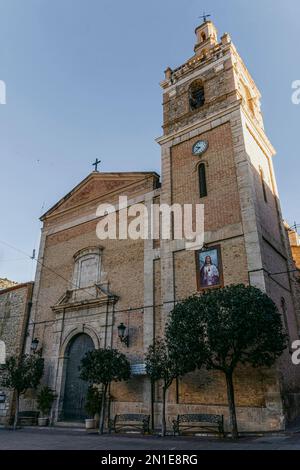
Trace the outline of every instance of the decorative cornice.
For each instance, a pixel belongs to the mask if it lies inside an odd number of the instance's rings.
[[[182,69],[182,74],[175,78],[168,80],[163,80],[160,84],[163,89],[170,91],[180,84],[182,84],[200,75],[205,73],[215,66],[219,65],[231,57],[231,54],[225,53],[221,58],[211,57],[209,64],[203,65],[205,64],[198,59],[192,58],[184,64],[173,71],[172,74],[178,74]],[[195,61],[195,63],[192,62]]]
[[[100,255],[103,250],[103,247],[99,246],[95,246],[91,247],[87,247],[80,250],[76,252],[73,256],[73,258],[75,262],[80,258],[84,256],[93,254]]]
[[[160,176],[155,172],[143,172],[103,173],[92,172],[76,186],[45,213],[40,218],[41,221],[59,216],[78,208],[87,205],[107,196],[112,196],[119,193],[120,191],[132,186],[137,185],[149,179],[153,178],[159,181]],[[59,210],[60,207],[88,182],[94,178],[105,181],[117,179],[119,181],[126,180],[133,180],[125,185],[112,190],[113,191],[108,191],[93,199],[78,203],[71,207],[65,209]]]
[[[204,104],[201,108],[201,112],[205,113],[205,111],[209,110],[211,106],[215,105],[217,103],[221,103],[225,101],[232,96],[236,96],[237,94],[237,90],[234,90],[230,92],[217,97],[217,98],[212,99]],[[167,123],[162,126],[163,129],[166,129],[171,126],[181,121],[190,117],[192,118],[195,114],[196,111],[189,111],[171,120]]]
[[[229,106],[224,110],[220,111],[211,114],[206,118],[201,119],[193,123],[183,127],[179,130],[172,133],[157,138],[156,141],[158,144],[163,145],[176,138],[181,137],[186,134],[198,128],[204,127],[209,124],[221,118],[226,116],[239,109],[241,104],[240,100]]]
[[[100,218],[96,213],[95,209],[93,212],[79,218],[79,217],[68,222],[63,223],[59,223],[50,227],[44,227],[42,230],[44,236],[46,237],[50,235],[53,235],[57,233],[92,221],[99,220]],[[128,200],[128,207],[134,204],[143,203],[143,202],[151,200],[156,197],[160,195],[161,191],[161,188],[159,188],[143,194],[135,197]],[[120,210],[119,209],[119,204],[115,204],[116,211]]]
[[[89,294],[91,298],[87,299],[79,300],[72,301],[73,296],[78,292],[84,290],[88,290],[88,288],[84,289],[67,290],[63,296],[59,300],[57,304],[51,307],[52,311],[56,313],[60,313],[66,310],[79,310],[85,308],[91,308],[109,304],[114,304],[118,301],[119,297],[115,295],[110,293],[106,290],[99,284],[95,284],[94,287],[96,288],[96,296],[92,298],[92,294]],[[98,296],[97,298],[97,294],[101,294]]]

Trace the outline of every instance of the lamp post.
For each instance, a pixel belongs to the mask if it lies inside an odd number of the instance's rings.
[[[128,348],[129,344],[129,336],[125,334],[126,330],[126,327],[123,322],[118,326],[118,334],[120,341],[126,345]]]

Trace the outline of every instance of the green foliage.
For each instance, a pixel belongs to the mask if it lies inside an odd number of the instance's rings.
[[[15,395],[15,408],[14,429],[17,428],[19,408],[19,401],[20,395],[24,394],[29,389],[36,389],[38,386],[43,375],[44,367],[44,360],[38,353],[35,355],[24,355],[20,357],[14,356],[10,357],[2,367],[0,377],[0,385],[16,392]]]
[[[177,304],[171,313],[169,321],[166,328],[166,340],[169,349],[174,357],[181,361],[185,361],[187,369],[191,371],[195,370],[200,362],[200,357],[204,362],[205,350],[205,345],[203,340],[204,332],[203,326],[199,320],[199,315],[202,310],[201,301],[199,297],[194,296],[187,299],[181,303]]]
[[[163,380],[162,389],[162,436],[166,436],[166,394],[174,379],[178,378],[191,370],[189,361],[186,361],[183,355],[174,353],[165,340],[160,339],[155,341],[154,344],[149,347],[145,360],[147,373],[153,382]],[[170,339],[171,346],[174,345]]]
[[[101,408],[102,394],[99,389],[91,385],[90,385],[88,389],[87,396],[86,395],[85,409],[89,416],[93,418],[96,413],[100,413]]]
[[[237,364],[248,364],[254,367],[265,366],[270,367],[282,353],[286,346],[286,336],[283,332],[281,318],[276,306],[267,295],[255,287],[240,285],[235,285],[220,289],[210,290],[198,297],[192,297],[175,306],[168,325],[166,335],[174,354],[181,354],[194,364],[194,368],[204,366],[208,369],[216,369],[224,372],[233,371]]]
[[[237,439],[238,433],[235,405],[233,374],[236,367],[240,364],[255,367],[271,367],[287,346],[287,339],[282,327],[281,317],[275,304],[267,295],[255,287],[240,285],[234,285],[223,288],[206,291],[203,295],[192,297],[177,305],[172,312],[166,332],[167,341],[173,355],[187,360],[189,368],[194,369],[204,367],[209,370],[218,370],[224,373],[226,378],[228,402],[230,413],[232,437]]]
[[[154,381],[163,380],[165,388],[168,388],[172,383],[174,379],[185,374],[188,370],[186,366],[186,361],[178,361],[182,356],[177,356],[169,349],[167,344],[164,340],[160,339],[155,341],[154,344],[149,347],[145,360],[146,366],[146,371],[150,378]]]
[[[18,395],[24,394],[29,389],[36,389],[39,384],[43,374],[44,368],[44,361],[39,354],[34,355],[25,355],[20,358],[13,356],[7,359],[6,363],[3,366],[1,371],[0,382],[1,386],[16,391]]]
[[[103,386],[101,401],[101,406],[99,428],[99,434],[103,433],[105,417],[105,409],[108,386],[113,382],[128,380],[131,374],[130,364],[125,355],[114,349],[100,349],[87,352],[81,361],[80,370],[80,378],[90,383],[90,385],[96,384]]]
[[[130,376],[130,365],[125,355],[114,349],[99,349],[87,352],[81,362],[80,371],[80,378],[92,384],[98,384],[107,385],[115,381],[129,380]]]
[[[52,389],[47,386],[43,386],[39,391],[37,395],[37,401],[38,409],[44,416],[49,414],[54,400],[56,397],[56,395]]]

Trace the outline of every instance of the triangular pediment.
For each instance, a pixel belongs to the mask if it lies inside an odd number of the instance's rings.
[[[92,172],[92,173],[60,200],[40,218],[43,220],[49,216],[56,215],[69,210],[93,201],[95,201],[106,195],[112,195],[132,186],[139,183],[153,174],[153,178],[158,180],[159,176],[155,173],[148,172],[142,173],[135,172],[113,173],[108,173]]]

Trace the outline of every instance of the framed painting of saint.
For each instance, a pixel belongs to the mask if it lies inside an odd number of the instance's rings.
[[[223,287],[223,274],[220,244],[215,246],[211,247],[200,250],[196,252],[197,281],[198,290],[213,288]]]

